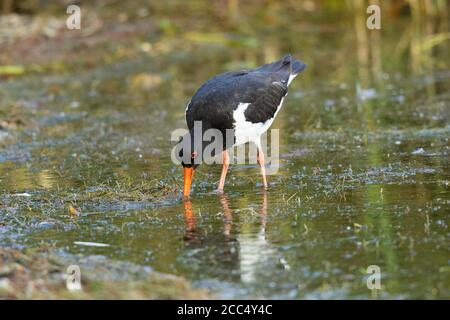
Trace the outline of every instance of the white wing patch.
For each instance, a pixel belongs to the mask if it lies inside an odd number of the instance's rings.
[[[284,97],[283,97],[280,102],[274,115],[274,117],[269,119],[264,122],[254,123],[247,121],[244,114],[250,103],[239,103],[238,107],[233,113],[233,117],[235,121],[234,125],[235,133],[236,140],[235,145],[239,145],[248,142],[252,142],[259,146],[260,140],[261,135],[265,133],[271,125],[280,109],[283,103]]]

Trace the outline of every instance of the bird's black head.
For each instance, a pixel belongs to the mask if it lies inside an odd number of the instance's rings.
[[[192,168],[196,169],[200,165],[202,161],[202,155],[204,148],[204,144],[201,140],[201,136],[196,144],[196,138],[192,130],[180,139],[180,140],[177,146],[178,150],[179,161],[180,161],[182,166],[186,168]]]
[[[183,196],[188,197],[190,193],[190,189],[194,173],[198,166],[204,161],[208,163],[213,163],[215,158],[224,148],[224,139],[223,134],[220,130],[213,129],[209,126],[203,124],[202,128],[199,129],[195,126],[185,135],[181,138],[178,144],[176,153],[179,157],[179,161],[183,167],[184,175],[184,183]]]

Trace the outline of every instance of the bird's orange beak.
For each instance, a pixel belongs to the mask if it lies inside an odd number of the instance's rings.
[[[183,196],[184,198],[188,198],[190,194],[190,190],[194,174],[194,168],[192,167],[184,167],[184,181]]]

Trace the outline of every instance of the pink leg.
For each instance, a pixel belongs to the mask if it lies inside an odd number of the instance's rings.
[[[257,160],[261,168],[261,172],[263,179],[264,188],[267,189],[268,187],[266,176],[265,164],[264,155],[261,149],[259,147],[258,149]]]
[[[221,193],[222,193],[224,188],[225,180],[229,166],[230,162],[229,154],[228,154],[227,150],[224,150],[222,153],[222,157],[223,165],[220,180],[219,185],[217,191]]]

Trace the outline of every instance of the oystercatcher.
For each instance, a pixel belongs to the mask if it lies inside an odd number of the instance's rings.
[[[187,105],[185,112],[189,133],[184,136],[180,142],[180,150],[179,155],[183,158],[181,162],[184,168],[184,186],[183,195],[186,199],[189,195],[194,172],[200,163],[203,152],[209,143],[203,139],[203,133],[209,129],[215,129],[220,131],[223,137],[222,158],[223,167],[217,191],[222,194],[228,168],[230,163],[230,159],[227,149],[231,146],[251,142],[255,143],[257,147],[257,160],[261,168],[264,188],[268,187],[267,183],[264,158],[260,139],[261,135],[268,130],[282,106],[283,100],[288,92],[288,87],[291,82],[307,65],[301,61],[293,59],[290,53],[281,59],[272,63],[264,65],[254,69],[222,73],[206,81],[197,91]],[[194,123],[201,123],[201,131],[196,133]]]

